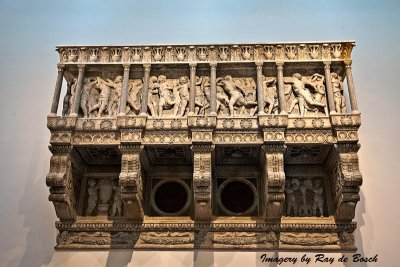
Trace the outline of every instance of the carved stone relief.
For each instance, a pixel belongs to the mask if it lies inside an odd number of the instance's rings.
[[[229,75],[217,78],[217,114],[223,116],[254,116],[258,109],[256,95],[256,86],[255,82],[253,78],[234,78]]]
[[[284,77],[285,87],[285,96],[287,103],[288,110],[286,111],[290,114],[295,114],[301,116],[307,116],[309,112],[313,112],[310,116],[324,116],[328,115],[328,110],[326,98],[325,93],[324,76],[316,73],[311,76],[307,76],[303,77],[300,73],[295,73],[290,77]]]

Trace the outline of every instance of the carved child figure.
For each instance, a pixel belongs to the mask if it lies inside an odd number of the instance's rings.
[[[99,102],[90,109],[89,112],[91,112],[97,109],[99,110],[97,116],[98,117],[100,117],[106,108],[108,104],[110,96],[111,91],[109,83],[98,77],[97,76],[97,81],[96,88],[99,88],[100,90]]]
[[[286,213],[289,217],[290,215],[297,216],[298,214],[298,210],[295,192],[299,189],[300,182],[298,181],[300,180],[293,178],[295,179],[288,180],[288,181],[285,187],[286,197],[287,201],[286,208]],[[291,211],[293,208],[293,214]]]
[[[265,102],[268,106],[268,109],[267,114],[271,114],[273,113],[277,114],[279,105],[278,102],[277,90],[276,85],[276,78],[273,77],[269,78],[263,76],[263,81],[262,81],[264,93],[264,98]]]
[[[159,114],[157,112],[158,110],[159,93],[159,89],[158,78],[155,76],[151,76],[149,79],[148,104],[147,104],[149,111],[150,116],[155,117]]]
[[[84,81],[83,88],[81,96],[80,108],[82,109],[84,116],[84,118],[87,118],[89,114],[88,113],[89,96],[90,96],[93,86],[97,83],[96,79],[92,77],[93,78],[85,78]]]
[[[182,77],[179,79],[178,92],[179,90],[180,104],[180,112],[179,117],[183,117],[189,102],[189,97],[188,78],[186,77]],[[175,116],[178,114],[174,114]]]
[[[302,205],[300,205],[300,215],[306,216],[310,216],[312,213],[311,209],[311,205],[307,203],[307,190],[311,190],[312,188],[312,181],[309,179],[305,179],[300,187],[300,189],[302,196]]]
[[[315,179],[314,181],[314,185],[312,189],[312,190],[314,193],[312,209],[312,214],[313,216],[317,216],[317,210],[318,210],[321,217],[323,216],[323,206],[324,200],[322,195],[323,193],[323,189],[321,185],[321,180],[319,179]]]
[[[346,107],[345,98],[343,94],[343,86],[341,81],[341,77],[334,73],[335,72],[331,73],[332,91],[333,89],[335,108],[336,112],[341,113],[346,113]]]
[[[93,212],[98,200],[98,191],[99,187],[100,186],[96,185],[96,181],[92,179],[91,178],[88,182],[88,186],[89,186],[87,190],[88,194],[88,203],[86,212],[86,216],[90,216],[94,213]]]
[[[134,80],[133,82],[129,82],[129,92],[127,96],[127,109],[126,113],[129,112],[130,109],[133,109],[134,112],[137,116],[140,110],[140,104],[138,103],[138,99],[139,93],[142,89],[143,88],[143,84],[141,80]]]
[[[122,214],[121,206],[122,204],[121,197],[121,193],[120,186],[116,185],[118,186],[113,186],[114,192],[113,203],[112,205],[111,216],[117,216],[117,213],[120,217]]]
[[[158,109],[158,116],[161,117],[165,108],[169,106],[174,106],[176,103],[173,98],[172,93],[173,88],[171,84],[167,82],[166,77],[167,76],[161,75],[158,78],[159,92],[160,100],[159,98]]]
[[[71,107],[70,106],[70,100],[72,96],[71,95],[71,88],[74,83],[74,81],[67,83],[67,91],[65,97],[64,95],[63,103],[62,116],[67,116],[70,112]]]

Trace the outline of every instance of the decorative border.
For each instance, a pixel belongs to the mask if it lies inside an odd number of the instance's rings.
[[[355,45],[355,41],[332,41],[328,42],[279,43],[237,44],[232,44],[178,45],[154,45],[150,46],[140,45],[114,46],[57,46],[56,50],[59,54],[59,62],[65,64],[75,64],[79,63],[90,64],[118,64],[122,63],[131,64],[135,64],[152,63],[156,64],[165,63],[214,62],[250,62],[259,61],[274,62],[297,61],[322,61],[326,60],[337,61],[350,60],[352,49]]]

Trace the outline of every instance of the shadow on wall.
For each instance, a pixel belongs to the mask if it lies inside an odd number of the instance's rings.
[[[106,263],[106,267],[123,267],[128,266],[128,265],[131,261],[133,253],[133,250],[112,250],[108,252],[108,255]]]
[[[357,204],[356,211],[356,216],[355,220],[357,223],[357,227],[354,233],[355,241],[356,241],[356,245],[358,249],[355,253],[345,253],[343,255],[347,256],[349,260],[350,261],[344,264],[346,267],[355,266],[359,266],[361,267],[368,266],[366,262],[361,262],[353,263],[352,260],[353,255],[356,253],[361,255],[364,256],[365,254],[362,237],[360,230],[365,224],[365,222],[362,215],[366,214],[365,202],[365,198],[361,186],[360,195],[360,200]],[[373,229],[372,225],[367,226],[369,229]],[[367,241],[371,241],[373,240],[369,240]]]
[[[54,225],[56,219],[53,205],[48,200],[49,191],[45,183],[45,178],[48,171],[48,167],[50,156],[49,150],[43,144],[48,142],[48,135],[43,135],[43,141],[37,142],[34,146],[33,152],[31,156],[31,163],[26,174],[26,182],[24,192],[18,204],[18,211],[24,218],[24,227],[28,232],[26,238],[26,245],[24,253],[18,266],[44,266],[49,264],[53,254],[56,235],[56,231]],[[15,266],[14,263],[9,263]]]

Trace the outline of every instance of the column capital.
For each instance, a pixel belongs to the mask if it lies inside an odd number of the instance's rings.
[[[66,64],[62,64],[60,63],[58,64],[57,65],[58,71],[64,71],[65,65]]]
[[[78,64],[77,66],[79,70],[80,71],[85,69],[86,65],[84,64]]]
[[[217,66],[217,62],[211,62],[209,63],[211,68],[216,68]]]
[[[258,67],[262,67],[264,63],[263,61],[256,61],[255,63],[257,67],[258,69]]]
[[[344,61],[345,65],[345,68],[351,68],[352,62],[352,60],[346,60]]]
[[[283,68],[284,62],[282,62],[278,61],[277,63],[276,61],[276,65],[278,69]]]
[[[149,71],[151,68],[151,64],[143,64],[144,69],[147,71]]]
[[[131,69],[130,68],[130,64],[123,64],[124,71]]]
[[[189,62],[189,65],[192,69],[192,67],[196,67],[197,65],[197,63],[195,63],[191,62],[190,64]]]
[[[332,61],[324,61],[323,60],[324,68],[330,68],[331,62]]]

